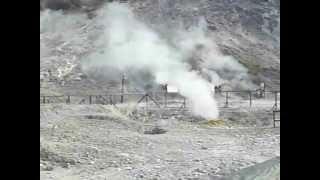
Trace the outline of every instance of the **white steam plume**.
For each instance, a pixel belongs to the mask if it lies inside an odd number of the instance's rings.
[[[130,82],[137,83],[138,86],[150,85],[151,81],[156,81],[156,83],[167,83],[171,85],[179,87],[181,94],[188,98],[193,104],[192,109],[195,114],[210,118],[217,116],[218,112],[215,102],[211,94],[212,88],[208,85],[218,85],[226,82],[232,84],[240,85],[248,88],[250,84],[247,75],[247,70],[232,57],[223,55],[219,50],[212,35],[208,34],[207,26],[204,20],[200,19],[198,24],[185,29],[184,24],[178,24],[176,28],[171,28],[167,21],[154,23],[146,23],[136,18],[129,8],[124,5],[116,4],[108,4],[110,5],[97,12],[97,17],[92,19],[88,19],[85,14],[79,13],[66,14],[61,11],[42,11],[40,14],[40,63],[46,68],[48,64],[58,66],[56,70],[68,70],[68,64],[71,64],[71,69],[83,57],[84,62],[83,67],[99,77],[109,80],[120,77],[117,73],[124,72],[130,76]],[[83,55],[90,54],[88,59]],[[194,63],[198,67],[193,69]]]
[[[181,94],[187,98],[191,103],[193,114],[208,118],[217,118],[219,114],[217,104],[212,95],[212,89],[209,84],[209,82],[202,78],[198,72],[190,70],[190,66],[185,60],[193,46],[195,48],[200,41],[191,36],[187,46],[181,46],[177,43],[173,45],[169,43],[158,34],[142,22],[137,19],[128,7],[115,3],[110,3],[103,9],[103,13],[100,20],[105,29],[103,35],[99,40],[97,46],[102,47],[102,51],[96,52],[89,55],[90,61],[84,64],[84,68],[88,68],[92,67],[101,66],[111,67],[125,72],[127,69],[143,70],[147,70],[152,73],[157,83],[167,83],[178,88]]]

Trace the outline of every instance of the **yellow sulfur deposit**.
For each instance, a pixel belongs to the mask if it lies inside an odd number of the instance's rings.
[[[202,127],[206,127],[213,126],[222,125],[224,124],[224,120],[222,119],[210,119],[208,120],[207,120],[200,122],[200,126]]]

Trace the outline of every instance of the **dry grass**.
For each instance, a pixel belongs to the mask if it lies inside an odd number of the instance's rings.
[[[199,123],[200,125],[200,127],[205,128],[207,128],[211,126],[215,126],[224,125],[225,123],[223,119],[208,119],[210,120],[206,120]]]

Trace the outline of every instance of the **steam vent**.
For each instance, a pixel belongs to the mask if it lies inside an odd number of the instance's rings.
[[[258,1],[248,0],[73,0],[40,0],[40,180],[110,180],[186,180],[190,179],[205,180],[241,180],[258,179],[275,180],[280,179],[280,0]]]

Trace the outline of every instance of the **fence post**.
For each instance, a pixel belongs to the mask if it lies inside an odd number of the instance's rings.
[[[145,96],[146,106],[146,112],[148,112],[148,96],[150,95],[146,94]]]
[[[165,109],[167,106],[167,92],[164,93],[165,103]]]
[[[278,108],[278,104],[277,103],[278,99],[277,96],[278,92],[276,90],[275,93],[275,105],[274,105],[276,109]]]
[[[124,89],[125,81],[125,77],[126,76],[122,75],[121,88],[121,97],[120,102],[123,103],[124,101]]]
[[[46,102],[46,99],[44,95],[43,97],[43,104],[47,103]]]
[[[92,95],[89,95],[89,104],[92,104]]]
[[[69,94],[67,97],[67,99],[66,103],[69,104],[71,103],[70,96]]]
[[[252,93],[253,92],[249,91],[249,95],[250,107],[252,107]]]
[[[275,129],[276,126],[276,111],[273,111],[273,123]]]
[[[225,107],[228,107],[229,102],[228,104],[228,97],[229,93],[230,92],[226,91],[226,98]]]

